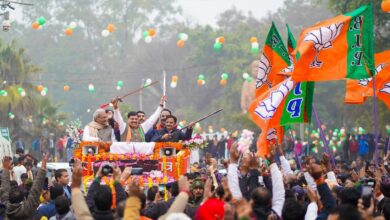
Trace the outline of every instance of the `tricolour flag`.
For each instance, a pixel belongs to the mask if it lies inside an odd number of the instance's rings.
[[[373,96],[373,87],[372,78],[367,78],[369,79],[353,80],[350,79],[346,81],[346,93],[345,97],[344,102],[348,104],[363,104],[367,97]],[[390,70],[387,66],[390,61],[390,50],[375,54],[376,69],[375,69],[377,81],[381,81],[386,75],[390,74]],[[381,86],[377,83],[377,89]]]
[[[298,42],[298,46],[294,52],[295,54],[300,53],[300,60],[295,64],[295,70],[291,77],[295,81],[319,81],[349,79],[366,79],[373,75],[375,70],[374,63],[373,23],[372,9],[371,5],[365,5],[352,12],[323,21],[303,31]]]
[[[277,74],[282,70],[290,65],[289,55],[287,50],[274,23],[272,25],[267,36],[267,37],[260,60],[258,69],[258,73],[256,81],[256,97],[260,96],[260,95],[268,90],[273,86],[279,83],[285,79],[284,75]]]

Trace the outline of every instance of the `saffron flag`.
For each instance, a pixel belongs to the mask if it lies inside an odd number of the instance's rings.
[[[291,77],[295,81],[320,81],[348,79],[366,79],[373,75],[375,70],[374,63],[373,23],[372,9],[371,5],[365,5],[352,12],[329,19],[304,30],[301,35],[296,48],[294,54],[300,53],[300,59],[295,65],[295,70]]]
[[[257,145],[258,151],[258,155],[263,157],[269,153],[270,149],[269,142],[276,139],[281,140],[282,133],[278,133],[277,129],[281,128],[281,120],[284,110],[286,98],[289,92],[293,89],[296,84],[291,80],[291,76],[277,85],[273,87],[255,99],[252,103],[249,109],[250,116],[255,123],[261,128],[262,132],[260,135]]]
[[[312,109],[312,105],[314,90],[314,82],[298,82],[295,86],[293,91],[288,94],[286,98],[286,102],[280,123],[282,125],[286,125],[294,123],[305,123],[310,122]],[[288,38],[287,43],[287,47],[289,52],[294,50],[296,46],[296,42],[293,35],[290,30],[289,26],[287,24]],[[290,71],[293,72],[294,70],[294,64],[300,57],[298,53],[294,60],[294,56],[290,55],[291,64],[286,72]]]
[[[267,36],[267,37],[260,60],[258,69],[258,73],[256,81],[256,98],[268,90],[273,86],[279,83],[285,79],[284,75],[277,74],[282,70],[290,65],[289,55],[287,50],[274,23],[272,25]]]
[[[346,81],[346,93],[345,97],[344,102],[348,104],[363,104],[367,97],[373,96],[373,87],[372,78],[367,78],[369,79],[353,80],[350,79]],[[381,81],[386,75],[390,74],[388,67],[386,67],[388,62],[390,64],[390,50],[379,53],[376,53],[375,56],[376,67],[375,72],[377,81]],[[379,83],[376,84],[378,89],[380,87]]]
[[[387,106],[390,110],[390,67],[388,64],[384,69],[384,70],[379,73],[378,74],[375,78],[377,87],[376,88],[376,94],[378,98],[379,99],[383,101]]]

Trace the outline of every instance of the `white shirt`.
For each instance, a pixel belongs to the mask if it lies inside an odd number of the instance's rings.
[[[87,126],[89,125],[85,126],[83,132],[82,141],[87,141],[94,142],[101,141],[100,138],[96,137],[94,137],[90,136],[89,131],[89,126]],[[112,129],[111,140],[112,142],[116,142],[114,131],[114,129]]]
[[[17,181],[18,185],[21,185],[22,181],[21,183],[21,176],[23,173],[27,173],[27,171],[25,167],[23,166],[25,165],[21,165],[19,166],[15,166],[13,169],[13,171],[15,175],[15,180]]]
[[[163,109],[160,105],[156,110],[146,121],[139,125],[142,127],[144,133],[147,133],[151,128],[152,130],[153,126],[157,121],[158,120]],[[120,112],[119,108],[114,110],[114,119],[119,125],[120,134],[122,135],[124,132],[126,128],[127,124],[123,119]],[[120,141],[124,141],[126,140],[122,140]]]

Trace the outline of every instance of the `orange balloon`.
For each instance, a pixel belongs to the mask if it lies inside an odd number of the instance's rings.
[[[184,41],[182,40],[178,40],[177,42],[177,46],[180,48],[182,48],[184,45]]]
[[[250,40],[251,43],[257,42],[257,38],[255,37],[251,37]]]
[[[156,35],[156,30],[154,29],[149,29],[148,32],[149,36],[153,37],[154,36]]]
[[[227,84],[227,80],[221,79],[220,81],[220,85],[223,86],[225,86]]]
[[[65,93],[66,92],[70,90],[70,86],[66,85],[65,85],[63,89],[64,89]]]
[[[71,36],[73,33],[73,29],[69,28],[67,28],[67,30],[66,28],[64,32],[66,36]]]
[[[107,26],[107,30],[111,33],[113,33],[115,30],[115,26],[112,24],[108,24]]]
[[[173,76],[172,77],[172,82],[177,82],[178,78],[179,77],[175,75]]]
[[[37,91],[40,92],[42,91],[44,87],[42,85],[38,85],[37,87]]]
[[[33,22],[32,24],[32,28],[35,30],[39,29],[40,26],[38,22]]]
[[[222,36],[218,38],[218,40],[222,45],[225,41],[225,38]]]
[[[382,0],[381,7],[384,12],[390,12],[390,1],[386,0],[384,0],[383,2]]]
[[[198,86],[202,86],[203,84],[203,80],[199,79],[197,81]]]

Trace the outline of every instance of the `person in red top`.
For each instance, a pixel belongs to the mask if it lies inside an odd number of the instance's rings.
[[[350,159],[352,160],[356,160],[358,152],[359,146],[359,144],[357,140],[356,139],[355,135],[353,135],[351,136],[350,147]]]
[[[62,137],[64,138],[58,138],[57,143],[56,141],[57,151],[58,149],[59,158],[57,159],[62,160],[63,156],[64,148],[66,141],[66,136]]]

